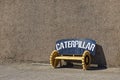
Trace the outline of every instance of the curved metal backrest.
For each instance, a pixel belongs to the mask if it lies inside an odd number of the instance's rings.
[[[56,43],[55,49],[61,54],[64,55],[74,55],[72,54],[78,55],[82,55],[82,53],[86,50],[90,51],[90,54],[94,56],[95,54],[95,50],[96,42],[94,40],[88,39],[61,39],[63,40],[58,40]]]

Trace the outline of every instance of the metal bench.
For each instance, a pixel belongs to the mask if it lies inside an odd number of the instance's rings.
[[[55,50],[53,51],[52,52],[50,56],[50,63],[53,68],[56,68],[58,65],[59,63],[61,66],[61,63],[62,65],[61,60],[78,60],[82,61],[82,64],[83,70],[89,69],[87,68],[90,66],[91,62],[91,55],[95,56],[93,55],[95,55],[95,50],[96,42],[94,40],[88,39],[61,39],[63,40],[59,40],[57,41],[55,46]]]

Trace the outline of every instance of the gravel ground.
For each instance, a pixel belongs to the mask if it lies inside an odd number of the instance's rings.
[[[52,67],[48,64],[42,63],[23,63],[21,64],[16,63],[12,64],[8,64],[0,65],[0,80],[68,80],[66,79],[73,80],[115,80],[113,79],[118,80],[120,80],[120,68],[113,68],[103,69],[99,70],[95,69],[84,71],[81,69],[77,67],[71,68],[59,68],[55,69],[51,68]]]

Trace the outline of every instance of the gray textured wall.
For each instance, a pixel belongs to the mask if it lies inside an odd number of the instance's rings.
[[[95,63],[104,64],[108,66],[109,67],[120,67],[120,36],[119,38],[120,32],[120,7],[119,9],[120,4],[120,0],[68,0],[0,0],[0,62],[19,61],[29,61],[48,62],[49,60],[49,56],[55,45],[55,41],[59,39],[66,38],[90,38],[96,40],[97,44],[98,44],[95,59]]]

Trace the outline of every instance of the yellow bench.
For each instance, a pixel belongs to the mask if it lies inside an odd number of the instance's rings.
[[[56,68],[58,65],[59,63],[61,67],[62,63],[61,59],[62,60],[77,60],[82,62],[83,71],[84,70],[88,69],[89,65],[90,67],[91,61],[91,55],[93,55],[94,57],[95,53],[95,46],[96,42],[94,40],[88,39],[61,39],[63,40],[58,40],[56,43],[55,50],[53,51],[52,52],[50,56],[50,63],[53,68]]]

